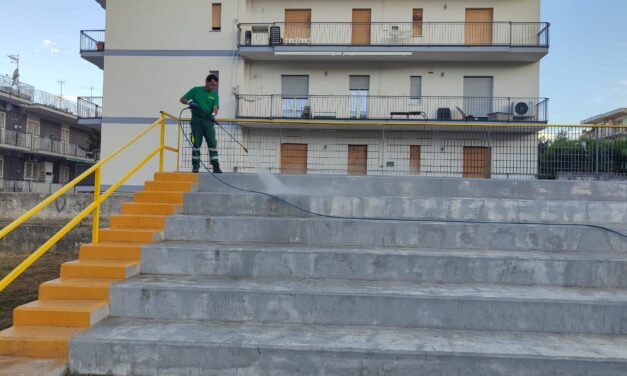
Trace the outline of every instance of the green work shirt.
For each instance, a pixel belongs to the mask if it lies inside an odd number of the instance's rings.
[[[190,100],[190,99],[197,103],[199,106],[206,114],[204,114],[197,109],[192,110],[192,116],[200,118],[205,118],[210,115],[213,111],[214,106],[219,108],[219,97],[217,92],[213,91],[209,91],[203,86],[198,86],[200,87],[195,87],[188,91],[184,96],[186,99]]]

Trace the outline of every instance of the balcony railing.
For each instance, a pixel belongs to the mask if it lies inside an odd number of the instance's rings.
[[[319,23],[245,23],[239,24],[239,46],[351,46],[423,46],[427,47],[442,46],[497,46],[520,47],[549,47],[549,23],[513,22],[470,23],[462,22],[396,22],[374,23],[339,23],[335,22]]]
[[[300,97],[282,96],[282,95],[237,95],[237,117],[244,118],[330,119],[397,120],[404,119],[408,120],[463,121],[529,122],[548,122],[548,98],[480,97],[443,97],[375,96],[351,95],[340,96],[334,95],[327,96],[315,95]]]
[[[81,118],[93,119],[102,118],[102,109],[103,97],[78,97],[77,101],[78,117]]]
[[[80,46],[81,52],[93,52],[104,51],[105,47],[105,30],[81,30]]]
[[[34,96],[33,103],[41,105],[60,111],[69,113],[75,115],[77,114],[77,103],[64,99],[63,98],[40,90],[36,90]]]
[[[82,158],[89,158],[86,150],[80,147],[79,145],[50,138],[38,136],[32,134],[6,129],[0,129],[0,144],[15,146],[36,151],[40,151]]]
[[[0,77],[0,92],[2,92],[22,98],[31,101],[33,100],[34,92],[35,91],[34,87],[20,82],[18,81],[14,81],[9,75],[4,75]]]

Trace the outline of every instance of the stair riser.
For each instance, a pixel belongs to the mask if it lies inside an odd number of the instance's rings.
[[[500,250],[583,251],[627,252],[627,241],[623,238],[599,229],[577,226],[509,225],[458,223],[428,223],[385,221],[367,221],[345,220],[244,217],[240,218],[188,216],[171,216],[166,219],[165,240],[176,240],[257,243],[271,243],[339,246],[414,247],[430,248]]]
[[[36,339],[10,339],[0,338],[0,356],[34,357],[35,358],[53,358],[64,359],[68,356],[69,340],[52,340],[48,339],[44,340]]]
[[[159,192],[150,192],[144,191],[142,192],[135,192],[134,196],[136,203],[156,203],[179,204],[183,204],[183,193]]]
[[[135,203],[132,204],[128,203],[123,206],[122,213],[125,214],[163,215],[169,215],[177,213],[181,209],[177,209],[176,204],[162,205],[139,204]]]
[[[230,251],[209,251],[180,248],[162,248],[147,246],[142,253],[141,271],[147,274],[248,277],[327,279],[394,281],[426,283],[458,283],[532,285],[613,288],[627,288],[627,261],[604,261],[525,259],[517,255],[509,257],[478,257],[405,254],[400,255],[379,253],[355,252],[346,253],[339,249],[335,252]]]
[[[373,376],[377,375],[394,376],[424,375],[489,376],[587,376],[591,375],[620,376],[627,374],[627,364],[620,363],[562,360],[534,360],[503,357],[451,355],[413,354],[397,354],[366,352],[336,352],[301,349],[282,349],[259,347],[200,346],[191,344],[183,345],[166,345],[161,343],[93,342],[76,340],[71,343],[69,365],[71,373],[95,375],[123,375],[150,376],[162,373],[169,375],[199,375],[222,376],[244,375],[267,376]],[[135,360],[141,356],[141,363]]]
[[[327,215],[351,217],[382,218],[393,218],[450,219],[455,220],[459,219],[493,221],[509,221],[563,223],[594,223],[621,224],[627,223],[627,202],[609,202],[562,201],[530,200],[431,198],[426,199],[391,197],[386,198],[376,197],[357,198],[349,197],[283,196],[288,202],[306,210]],[[185,197],[184,214],[226,216],[242,215],[259,216],[288,216],[305,217],[311,215],[264,195],[203,193],[187,193]]]
[[[163,240],[162,232],[157,230],[151,233],[147,232],[134,232],[130,231],[128,232],[121,230],[116,229],[112,231],[100,231],[100,241],[105,242],[120,242],[143,243],[151,243],[157,241]]]
[[[72,300],[76,299],[93,300],[109,300],[109,288],[102,288],[86,287],[82,288],[72,287],[50,286],[41,285],[39,291],[39,298],[43,300],[50,299],[60,299],[58,300],[67,299]]]
[[[90,313],[84,312],[70,312],[60,313],[52,311],[21,311],[19,308],[14,311],[13,325],[20,325],[54,326],[71,327],[89,327],[105,318],[109,315],[109,307],[107,306],[97,309]]]
[[[483,197],[517,199],[596,200],[627,201],[627,185],[622,182],[547,181],[530,180],[526,181],[508,181],[472,179],[438,178],[393,177],[393,184],[390,177],[367,177],[321,176],[310,175],[304,176],[277,175],[273,176],[252,174],[223,174],[219,178],[237,187],[271,193],[340,196],[366,196],[431,197]],[[205,192],[241,192],[224,185],[208,174],[200,174],[198,191]]]
[[[184,192],[191,191],[194,187],[194,182],[174,181],[149,181],[145,183],[144,187],[146,191],[167,191],[171,192],[176,191],[186,191]]]
[[[115,316],[156,319],[185,320],[248,321],[281,323],[333,325],[351,325],[468,330],[519,331],[537,332],[603,334],[608,335],[627,334],[627,328],[622,327],[623,320],[627,319],[627,305],[571,302],[529,301],[515,301],[494,298],[414,296],[360,295],[351,290],[345,294],[288,293],[265,291],[225,291],[197,288],[192,289],[160,287],[154,288],[121,284],[111,288],[111,313]]]
[[[61,278],[91,278],[114,279],[125,279],[137,275],[139,272],[139,264],[135,266],[126,268],[118,267],[94,267],[70,266],[62,265],[60,274]]]
[[[162,229],[165,225],[165,217],[149,217],[135,216],[137,217],[129,216],[112,216],[110,219],[110,227],[114,229]]]

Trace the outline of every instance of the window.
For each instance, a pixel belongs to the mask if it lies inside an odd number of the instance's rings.
[[[311,9],[285,9],[285,29],[284,33],[285,43],[290,44],[306,44],[310,43],[311,27]]]
[[[64,142],[69,142],[70,140],[70,131],[68,127],[62,127],[61,137],[61,141]]]
[[[40,122],[37,120],[28,119],[27,122],[26,129],[26,133],[32,134],[36,136],[40,136]]]
[[[60,170],[59,183],[62,184],[67,184],[65,183],[69,182],[69,166],[65,165],[63,166],[61,166]]]
[[[4,178],[3,177],[3,175],[4,163],[3,156],[0,156],[0,179]]]
[[[423,9],[421,8],[415,8],[414,10],[413,8],[412,25],[412,32],[413,36],[418,37],[422,36],[423,32]]]
[[[369,89],[369,76],[350,76],[349,82],[349,86],[351,98],[350,99],[350,116],[353,118],[367,118],[367,112]]]
[[[419,103],[421,96],[421,87],[422,77],[420,76],[411,76],[410,79],[410,97],[413,104],[415,104]]]
[[[221,3],[213,3],[212,6],[212,30],[215,31],[220,31],[221,29]]]
[[[4,112],[0,112],[0,129],[4,129],[6,126],[6,113]]]
[[[284,75],[282,78],[282,101],[283,117],[294,118],[298,118],[302,117],[306,107],[308,107],[309,76],[294,76]],[[304,113],[311,113],[309,111]]]
[[[26,163],[25,161],[24,172],[24,180],[36,181],[40,180],[40,168],[41,166],[39,162],[35,162],[27,161]]]

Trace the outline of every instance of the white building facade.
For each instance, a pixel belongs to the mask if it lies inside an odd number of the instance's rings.
[[[219,73],[220,115],[226,128],[250,150],[246,154],[219,131],[222,170],[244,172],[266,169],[286,173],[332,173],[342,174],[456,176],[506,178],[534,178],[537,172],[537,132],[548,120],[548,100],[539,96],[539,65],[549,48],[549,24],[540,21],[540,0],[484,0],[364,1],[340,0],[296,1],[254,0],[214,1],[196,0],[100,0],[107,12],[106,45],[80,48],[85,58],[104,68],[104,100],[102,122],[102,155],[108,155],[157,118],[160,109],[177,115],[181,107],[177,101],[190,87],[202,85],[208,73]],[[130,167],[124,158],[103,174],[105,183],[111,183]],[[146,154],[158,139],[156,135],[132,152]],[[177,126],[168,126],[167,139],[177,141]],[[129,184],[140,184],[149,177],[150,168]],[[177,161],[170,157],[166,167],[174,169]]]

